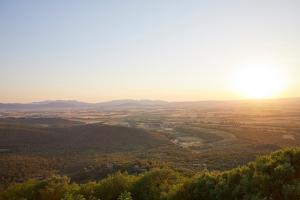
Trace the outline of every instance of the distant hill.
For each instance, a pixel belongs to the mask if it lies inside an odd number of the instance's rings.
[[[127,99],[129,100],[116,100],[107,102],[99,103],[95,104],[96,107],[106,109],[110,109],[127,108],[143,108],[161,106],[165,106],[169,104],[169,102],[157,100],[133,100]]]
[[[31,109],[39,110],[37,109],[59,109],[78,108],[87,108],[91,106],[89,103],[87,103],[76,101],[71,101],[57,100],[55,101],[47,101],[28,103],[11,103],[3,104],[5,103],[0,103],[0,109],[5,110],[13,110],[28,109],[32,110]]]
[[[86,109],[90,108],[109,109],[131,108],[140,107],[145,107],[158,106],[167,105],[168,103],[169,102],[154,100],[118,100],[106,102],[98,103],[88,103],[70,100],[56,100],[54,101],[45,101],[29,103],[0,103],[0,110],[20,110],[25,109],[32,110],[55,109]]]
[[[162,136],[154,134],[141,130],[132,128],[112,126],[97,124],[80,125],[61,128],[41,128],[34,126],[10,124],[0,124],[0,149],[12,152],[35,152],[44,153],[53,152],[100,151],[106,152],[122,150],[122,151],[136,149],[146,147],[155,147],[159,145],[168,143],[168,140]]]
[[[300,98],[286,98],[284,99],[276,99],[254,100],[243,100],[221,101],[196,101],[170,102],[158,100],[133,100],[129,99],[119,100],[97,103],[87,103],[78,101],[70,100],[63,100],[45,101],[29,103],[21,104],[23,103],[0,103],[0,110],[36,110],[75,109],[99,109],[103,110],[128,109],[140,109],[162,107],[167,107],[171,108],[180,107],[184,108],[189,107],[216,108],[221,108],[225,106],[233,107],[243,105],[243,106],[247,105],[251,106],[254,104],[260,104],[280,106],[290,105],[291,106],[300,106]]]

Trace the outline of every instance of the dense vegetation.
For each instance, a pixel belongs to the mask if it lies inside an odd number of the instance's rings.
[[[252,200],[295,200],[300,199],[300,148],[291,148],[278,151],[268,156],[258,157],[255,162],[250,163],[247,165],[223,172],[212,172],[204,171],[192,176],[188,176],[168,168],[164,168],[154,169],[139,175],[131,175],[119,172],[97,182],[90,182],[83,184],[71,183],[69,178],[57,176],[43,180],[29,180],[23,183],[13,185],[5,189],[0,196],[1,200],[60,200],[95,200],[99,199],[104,200],[167,200],[233,200],[237,199]]]
[[[134,149],[141,147],[147,148],[167,143],[169,142],[161,136],[138,129],[124,127],[103,125],[101,124],[93,124],[64,127],[48,127],[44,128],[30,125],[16,124],[0,124],[0,149],[6,149],[10,152],[16,153],[20,152],[23,153],[27,152],[28,153],[60,153],[90,151],[94,150],[103,152],[106,151],[116,151]]]
[[[172,144],[164,133],[136,128],[113,126],[98,124],[78,124],[78,122],[55,118],[5,118],[0,120],[0,188],[5,187],[11,183],[22,182],[32,178],[42,179],[46,179],[55,174],[69,177],[74,181],[78,183],[85,183],[89,181],[97,181],[105,178],[108,174],[112,174],[121,171],[125,171],[129,174],[136,174],[144,172],[156,167],[169,166],[177,170],[190,174],[197,172],[204,169],[223,171],[237,166],[242,165],[254,160],[256,155],[266,154],[279,148],[280,147],[269,145],[261,145],[247,140],[247,143],[240,141],[234,144],[229,145],[224,145],[220,148],[215,147],[201,152],[194,152],[187,148],[182,148],[178,145]],[[219,138],[212,134],[211,139],[208,133],[201,131],[201,135],[209,141],[214,141]],[[184,130],[188,135],[193,136],[197,135],[197,130],[185,128]]]

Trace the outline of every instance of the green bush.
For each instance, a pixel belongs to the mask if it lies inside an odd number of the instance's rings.
[[[134,183],[132,191],[133,199],[154,200],[163,200],[168,199],[169,196],[176,191],[177,188],[181,185],[183,181],[183,177],[178,173],[170,169],[156,169],[146,173],[138,180]]]
[[[121,173],[119,172],[115,174],[108,177],[109,178],[104,179],[98,183],[94,189],[93,188],[96,197],[101,199],[102,200],[116,200],[120,194],[126,191],[129,191],[136,180],[137,179],[135,176],[131,176],[125,173]]]

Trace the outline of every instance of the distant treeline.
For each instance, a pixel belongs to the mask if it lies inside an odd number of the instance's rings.
[[[197,174],[192,177],[188,177],[171,169],[166,168],[154,169],[139,175],[131,175],[119,172],[108,177],[98,182],[90,182],[83,184],[72,183],[69,178],[65,177],[55,176],[46,180],[29,180],[26,182],[12,185],[0,193],[0,200],[102,200],[201,200],[296,200],[300,199],[300,148],[293,148],[278,151],[268,156],[258,157],[256,161],[244,166],[223,172],[212,172],[204,171]]]

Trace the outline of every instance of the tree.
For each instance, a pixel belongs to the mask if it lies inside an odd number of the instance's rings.
[[[116,200],[119,196],[122,193],[130,190],[133,184],[136,180],[137,178],[134,176],[129,175],[126,173],[117,172],[117,173],[106,178],[99,182],[95,188],[94,187],[95,192],[94,192],[96,197],[105,200]]]
[[[151,171],[144,174],[133,186],[132,192],[133,198],[133,199],[140,200],[164,200],[168,198],[172,193],[176,191],[176,190],[182,183],[184,179],[183,178],[180,174],[170,169],[156,169]]]

